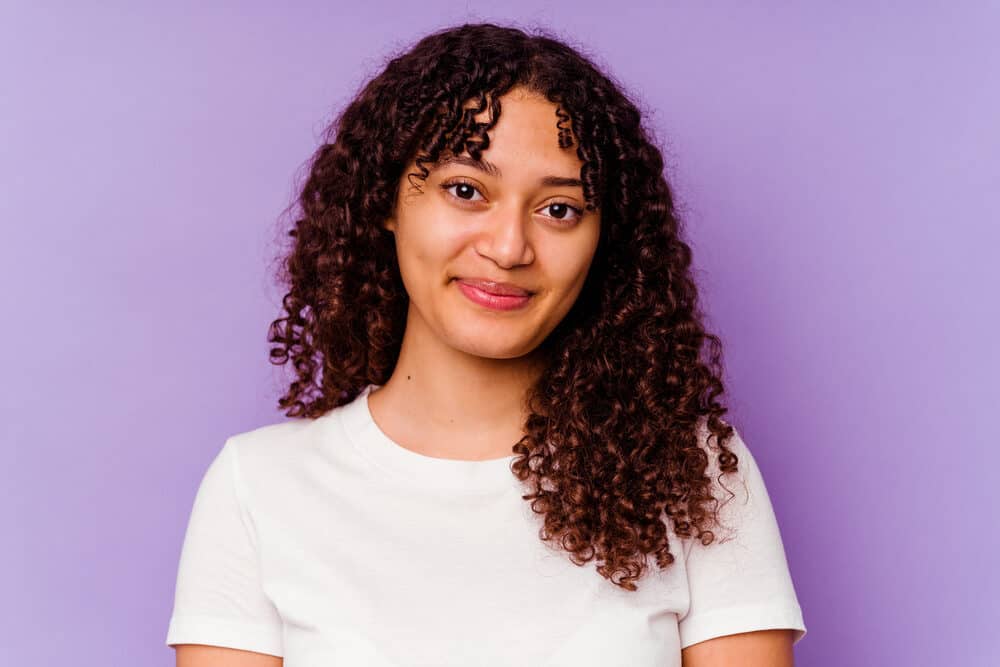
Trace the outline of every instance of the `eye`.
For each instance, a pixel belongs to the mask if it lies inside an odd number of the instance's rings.
[[[469,202],[485,200],[478,188],[469,181],[454,179],[441,184],[441,188],[450,194],[453,198]],[[566,202],[554,202],[547,205],[542,209],[551,209],[551,215],[545,216],[562,223],[564,227],[579,221],[584,213],[581,209]],[[473,198],[477,195],[481,196],[479,200]]]
[[[546,206],[545,208],[552,209],[554,214],[552,217],[557,220],[563,221],[567,220],[571,222],[576,222],[582,217],[583,211],[580,209],[565,202],[556,202]],[[567,218],[566,216],[571,213],[576,215],[573,217]]]
[[[460,180],[458,181],[451,181],[441,185],[442,189],[449,191],[456,187],[457,191],[451,195],[454,197],[467,201],[477,201],[471,198],[476,194],[481,194],[475,186],[467,181]]]

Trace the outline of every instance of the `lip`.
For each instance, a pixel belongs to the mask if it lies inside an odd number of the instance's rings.
[[[456,280],[461,283],[466,284],[493,295],[504,296],[530,296],[532,292],[513,284],[504,282],[490,280],[482,278],[457,278]]]
[[[506,311],[518,309],[526,306],[532,297],[533,293],[511,284],[477,279],[456,279],[458,288],[468,299],[481,306],[495,310]]]

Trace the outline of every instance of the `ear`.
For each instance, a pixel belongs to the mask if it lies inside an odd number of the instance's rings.
[[[395,233],[397,226],[397,221],[394,213],[388,217],[382,222],[381,226],[392,233]]]

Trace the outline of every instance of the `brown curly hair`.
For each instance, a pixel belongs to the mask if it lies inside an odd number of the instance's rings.
[[[414,159],[420,181],[443,152],[479,156],[500,113],[498,98],[516,85],[543,95],[557,106],[560,147],[576,145],[587,208],[601,210],[600,240],[583,289],[568,314],[542,343],[548,365],[526,396],[529,412],[511,470],[531,491],[521,497],[545,520],[538,536],[563,548],[577,566],[597,558],[597,572],[617,585],[633,592],[651,553],[661,569],[673,562],[664,514],[670,517],[675,535],[709,544],[716,538],[709,527],[718,524],[719,500],[713,495],[706,447],[714,434],[720,472],[735,473],[738,457],[725,445],[735,429],[723,421],[721,341],[705,329],[690,268],[692,251],[684,239],[660,150],[654,145],[635,105],[588,58],[555,37],[487,23],[461,25],[425,36],[367,83],[327,129],[324,142],[313,155],[277,278],[289,289],[281,301],[286,314],[269,326],[270,360],[279,366],[291,361],[297,376],[277,403],[288,417],[314,418],[355,399],[368,384],[384,384],[392,374],[400,350],[408,303],[391,234],[379,224],[392,213],[403,168]],[[487,124],[473,118],[489,106],[493,116]]]

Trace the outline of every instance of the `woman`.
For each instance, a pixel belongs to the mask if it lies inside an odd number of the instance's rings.
[[[386,66],[342,113],[313,159],[283,272],[286,314],[271,325],[272,362],[293,364],[297,377],[278,404],[293,419],[229,437],[202,480],[185,537],[168,637],[180,666],[445,665],[792,665],[791,645],[806,634],[775,519],[759,469],[735,429],[722,420],[721,341],[703,328],[690,262],[659,152],[649,139],[635,106],[583,56],[556,40],[488,23],[432,33]]]

